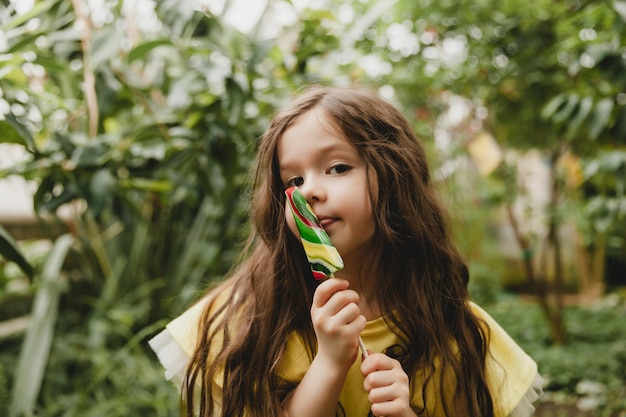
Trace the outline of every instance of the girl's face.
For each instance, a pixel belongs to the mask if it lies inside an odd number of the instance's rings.
[[[375,229],[374,221],[370,199],[368,193],[368,181],[365,163],[360,157],[356,149],[338,132],[333,128],[324,112],[318,109],[312,109],[298,118],[283,134],[278,143],[278,157],[281,179],[285,188],[297,186],[305,197],[344,260],[346,266],[352,264],[351,260],[358,261],[367,255],[369,244]],[[286,218],[290,230],[299,237],[298,230],[287,203]]]

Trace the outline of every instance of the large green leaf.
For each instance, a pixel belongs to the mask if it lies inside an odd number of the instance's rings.
[[[130,51],[127,57],[128,62],[131,63],[136,60],[143,59],[153,50],[158,47],[166,45],[170,46],[174,45],[170,39],[159,39],[157,40],[149,41],[138,45]]]
[[[0,27],[0,31],[7,33],[6,32],[23,24],[33,18],[49,10],[58,0],[44,0],[35,2],[34,6],[27,12],[12,19],[2,23]]]
[[[589,129],[589,134],[592,139],[596,139],[608,126],[611,116],[612,111],[614,106],[613,98],[605,98],[597,103],[591,121]]]
[[[593,106],[593,98],[589,96],[583,98],[580,102],[576,113],[574,117],[569,121],[568,126],[568,134],[571,138],[576,135],[577,130],[583,122],[588,116]]]
[[[559,124],[565,122],[565,120],[571,116],[578,104],[579,100],[579,96],[576,94],[571,94],[567,99],[565,103],[552,117],[553,122]]]
[[[4,115],[5,120],[0,120],[0,143],[15,143],[24,145],[29,150],[34,153],[35,147],[34,140],[30,132],[10,113]]]
[[[109,153],[110,149],[104,142],[98,141],[92,141],[75,148],[72,154],[71,159],[77,168],[81,168],[98,167],[104,164],[110,157]]]
[[[45,369],[54,335],[54,329],[58,313],[59,299],[63,288],[61,270],[68,253],[75,240],[71,235],[62,235],[55,242],[42,271],[41,282],[34,300],[31,315],[31,322],[24,341],[17,366],[17,371],[9,413],[10,417],[33,416],[37,399],[42,383]]]
[[[35,42],[41,36],[40,32],[32,35],[24,37],[10,47],[9,53],[14,53],[19,52],[23,50],[32,50]]]
[[[550,100],[544,107],[540,114],[543,119],[550,119],[556,112],[560,108],[561,108],[566,101],[566,96],[560,94]]]
[[[32,278],[34,272],[33,268],[21,252],[12,236],[0,224],[0,255],[6,259],[17,264],[28,276]]]

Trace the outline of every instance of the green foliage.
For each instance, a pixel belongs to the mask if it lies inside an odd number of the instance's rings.
[[[145,341],[196,298],[210,282],[220,279],[231,267],[246,227],[242,199],[256,142],[281,95],[266,73],[266,62],[274,45],[247,37],[212,16],[194,11],[191,2],[159,2],[152,11],[156,29],[143,29],[141,22],[112,2],[103,2],[111,18],[97,23],[82,19],[69,1],[51,0],[40,2],[26,15],[18,15],[11,7],[0,10],[7,43],[0,65],[0,103],[11,103],[0,121],[0,141],[22,146],[29,155],[25,162],[5,171],[1,175],[19,174],[38,186],[33,200],[38,214],[47,217],[65,212],[57,221],[75,238],[75,249],[62,265],[67,289],[59,301],[57,292],[44,317],[33,313],[26,343],[21,351],[22,364],[14,369],[16,349],[3,349],[0,358],[13,394],[12,415],[175,415],[178,409],[176,389],[164,379],[162,370]],[[47,272],[36,267],[34,285],[25,289],[27,297],[52,301],[50,288],[39,284]],[[8,237],[2,237],[2,256],[28,266]],[[254,83],[263,76],[270,83]]]
[[[33,158],[15,171],[38,184],[34,205],[39,213],[54,213],[71,205],[75,214],[70,226],[80,240],[83,259],[78,268],[94,297],[106,286],[109,299],[148,286],[154,304],[183,289],[184,296],[172,309],[176,311],[195,297],[193,291],[228,270],[243,227],[242,210],[239,200],[254,150],[253,141],[263,129],[262,100],[255,99],[252,85],[267,50],[210,16],[190,11],[189,4],[162,3],[153,11],[165,30],[147,31],[116,7],[109,10],[116,19],[93,26],[86,22],[82,33],[73,30],[74,10],[62,1],[49,1],[29,13],[40,21],[38,26],[23,27],[26,18],[5,12],[8,24],[22,29],[8,38],[11,58],[0,65],[6,75],[0,83],[5,99],[13,104],[2,125],[10,134],[2,139],[23,145]],[[31,95],[23,95],[36,80],[41,86]],[[46,77],[23,76],[23,67]],[[86,80],[94,76],[93,90]]]
[[[624,1],[536,2],[530,8],[524,1],[512,0],[497,3],[486,1],[422,1],[419,8],[412,1],[401,1],[369,30],[377,36],[367,36],[358,43],[364,48],[371,48],[394,64],[393,70],[380,81],[395,87],[398,98],[410,114],[414,112],[419,115],[438,114],[449,106],[448,100],[452,92],[467,98],[471,108],[468,118],[493,134],[503,148],[520,150],[537,149],[548,158],[556,152],[568,152],[593,164],[601,164],[607,152],[623,150],[626,133],[626,63],[622,56],[625,43]],[[454,132],[453,142],[463,147],[475,134],[475,126],[469,123]],[[597,180],[624,177],[623,169],[607,164]],[[408,51],[397,47],[397,41],[391,34],[401,32],[404,42],[417,45]],[[620,190],[609,187],[598,190],[599,197],[610,198]],[[607,231],[618,229],[623,222],[622,218],[606,224]],[[568,196],[576,202],[585,205],[589,194]],[[614,210],[607,201],[603,210]],[[424,126],[420,124],[420,131],[431,134]],[[518,193],[508,192],[509,199],[513,199]],[[607,220],[600,212],[598,221]],[[448,52],[455,47],[456,55]]]
[[[3,364],[0,361],[0,415],[8,415],[8,411],[10,402],[9,388],[8,383],[7,373]]]
[[[64,317],[58,322],[55,337],[47,364],[43,388],[37,403],[37,415],[46,416],[98,416],[107,415],[120,417],[135,414],[173,417],[178,415],[178,394],[172,384],[165,380],[163,370],[155,361],[154,355],[148,349],[144,342],[146,336],[156,331],[165,322],[158,322],[138,333],[125,344],[117,340],[106,343],[94,343],[82,329],[85,325],[85,319],[77,314],[73,314],[69,317]],[[0,367],[8,371],[2,374],[9,381],[15,377],[13,362],[18,352],[19,346],[5,341],[0,356]],[[8,415],[9,397],[6,392],[7,401],[0,403],[0,410],[6,406],[7,412],[1,415]],[[105,328],[112,325],[104,322]],[[67,295],[63,301],[67,302]]]
[[[176,416],[178,411],[178,395],[173,385],[164,379],[163,371],[144,345],[145,338],[165,323],[159,322],[133,335],[123,335],[128,339],[124,343],[120,337],[109,333],[113,322],[103,319],[89,323],[92,328],[87,334],[69,326],[80,326],[82,321],[80,317],[70,317],[58,331],[67,337],[56,339],[48,366],[46,384],[55,388],[43,391],[40,400],[40,412],[44,415],[83,415],[96,416],[103,415],[124,416],[134,413],[138,413],[159,416]],[[114,337],[113,341],[104,341],[102,337]]]
[[[469,291],[472,298],[475,301],[479,304],[491,304],[497,301],[502,293],[502,285],[501,280],[490,265],[475,262],[477,263],[470,264],[470,274]]]
[[[539,371],[546,380],[545,390],[565,393],[571,396],[583,396],[587,393],[580,387],[590,381],[602,388],[598,394],[600,402],[598,413],[606,411],[624,411],[623,396],[626,365],[626,341],[623,336],[626,332],[626,309],[623,301],[616,296],[611,296],[602,304],[592,307],[570,307],[565,310],[565,317],[568,323],[569,343],[565,346],[550,346],[549,341],[549,332],[538,307],[533,304],[521,304],[513,299],[503,301],[487,306],[487,310],[502,326],[538,363]]]
[[[626,152],[622,150],[615,150],[611,149],[598,152],[597,156],[584,161],[582,176],[583,181],[582,185],[586,198],[574,213],[575,219],[583,241],[585,245],[592,246],[597,242],[598,237],[607,236],[607,250],[621,253],[626,246],[623,230],[626,219]]]

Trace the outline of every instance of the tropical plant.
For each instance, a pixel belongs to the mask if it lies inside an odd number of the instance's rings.
[[[131,383],[128,372],[154,377],[160,373],[155,361],[151,373],[135,370],[134,357],[146,365],[145,342],[166,320],[184,309],[209,284],[230,269],[245,225],[240,199],[257,139],[277,96],[267,94],[275,87],[255,80],[270,80],[263,64],[274,44],[250,39],[213,16],[194,9],[192,2],[143,3],[153,7],[143,11],[118,2],[102,2],[101,14],[87,8],[83,1],[44,0],[20,14],[11,3],[2,7],[3,59],[0,63],[3,117],[0,123],[1,141],[21,146],[31,157],[24,163],[5,171],[3,175],[18,174],[37,185],[33,205],[40,216],[70,211],[59,219],[67,233],[55,241],[64,254],[50,253],[54,267],[34,270],[33,311],[17,369],[8,373],[13,386],[10,414],[78,415],[127,414],[122,408],[133,406],[139,414],[168,412],[144,393],[130,403],[99,401]],[[2,232],[2,254],[32,275],[32,268],[11,237]],[[50,280],[60,280],[67,287],[62,293]],[[76,382],[87,388],[75,393]],[[67,254],[69,237],[75,249]],[[150,383],[160,385],[160,375]]]
[[[606,165],[602,171],[596,169],[602,159],[620,160],[626,129],[625,63],[623,57],[626,2],[588,1],[569,3],[533,2],[532,6],[517,0],[499,2],[483,1],[399,1],[383,13],[358,42],[359,47],[393,63],[392,70],[378,77],[380,82],[392,86],[409,114],[415,114],[418,127],[435,122],[438,116],[456,104],[455,115],[462,120],[452,132],[442,136],[441,143],[452,142],[456,147],[443,162],[442,174],[451,179],[456,174],[458,184],[467,184],[467,164],[459,163],[459,150],[469,145],[480,133],[487,131],[494,137],[507,158],[500,157],[501,167],[490,175],[503,182],[499,198],[492,192],[490,202],[505,206],[520,248],[520,256],[528,281],[534,288],[552,329],[553,340],[557,343],[565,342],[566,331],[562,316],[562,296],[568,270],[564,269],[562,232],[567,212],[587,212],[584,221],[578,215],[582,245],[579,256],[587,267],[579,268],[581,283],[602,282],[605,246],[624,221],[624,202],[621,181],[623,170],[622,162]],[[532,150],[540,153],[547,165],[548,199],[540,214],[545,220],[540,234],[526,226],[528,207],[519,211],[512,208],[526,192],[520,185],[516,156]],[[465,194],[472,202],[475,187]],[[534,213],[529,219],[536,222],[539,216]],[[363,6],[352,2],[354,10]],[[585,170],[584,180],[577,172]],[[463,186],[451,189],[463,192]],[[546,264],[554,265],[552,273]],[[603,293],[595,290],[595,298]]]

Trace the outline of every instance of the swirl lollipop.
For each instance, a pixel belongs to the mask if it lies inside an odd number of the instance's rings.
[[[320,280],[332,277],[335,272],[342,269],[344,265],[342,259],[337,250],[332,244],[329,237],[320,224],[318,219],[302,194],[296,187],[292,187],[286,190],[286,195],[292,211],[294,219],[300,234],[302,243],[310,265],[313,276],[316,280]]]

